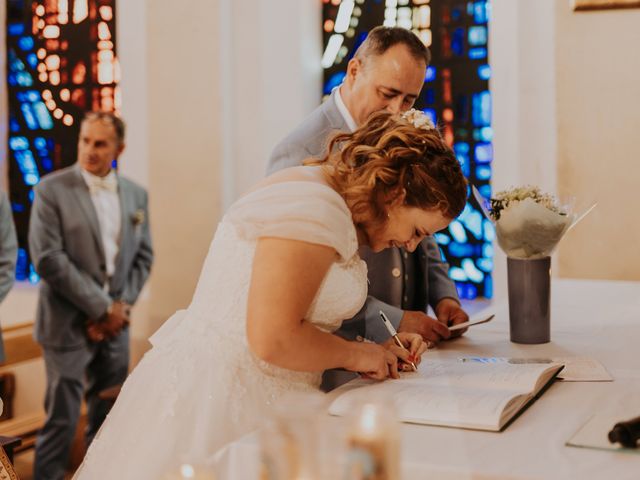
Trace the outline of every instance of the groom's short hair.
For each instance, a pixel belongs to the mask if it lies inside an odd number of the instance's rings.
[[[414,33],[404,28],[398,27],[394,27],[378,26],[371,30],[367,37],[355,52],[355,57],[362,60],[372,56],[378,56],[383,54],[390,48],[398,44],[404,45],[415,59],[423,61],[429,66],[431,58],[430,51]]]
[[[85,113],[81,123],[82,124],[86,122],[100,121],[112,125],[114,129],[118,143],[122,144],[125,139],[126,126],[123,120],[118,116],[112,112],[100,111],[90,111]]]

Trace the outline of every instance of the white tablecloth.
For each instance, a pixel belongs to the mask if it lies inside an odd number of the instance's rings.
[[[551,343],[539,345],[520,345],[509,342],[508,323],[508,308],[506,301],[488,308],[497,315],[492,322],[471,328],[463,338],[442,344],[436,349],[428,352],[422,362],[428,362],[430,358],[456,358],[463,355],[519,357],[543,357],[588,356],[599,360],[615,378],[614,382],[556,382],[528,409],[503,432],[497,433],[407,424],[402,426],[402,472],[405,479],[433,478],[444,479],[616,479],[640,479],[640,455],[569,447],[564,444],[594,413],[616,414],[621,420],[640,415],[640,282],[622,282],[562,280],[554,279],[552,285]],[[235,441],[211,459],[223,479],[258,479],[259,463],[259,448],[256,434]],[[330,424],[341,420],[327,415],[326,422]]]

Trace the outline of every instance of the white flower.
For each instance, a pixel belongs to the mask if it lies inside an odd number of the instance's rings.
[[[406,120],[410,123],[416,128],[427,130],[431,130],[435,129],[435,126],[431,120],[431,118],[422,111],[412,108],[402,114],[402,118]]]
[[[567,206],[560,206],[553,195],[544,193],[536,186],[525,186],[515,188],[497,193],[491,200],[491,207],[490,214],[495,223],[497,239],[499,244],[508,256],[514,258],[539,258],[550,255],[561,239],[574,222],[576,216]]]

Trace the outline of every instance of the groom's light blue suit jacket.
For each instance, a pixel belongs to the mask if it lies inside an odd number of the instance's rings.
[[[346,338],[353,339],[358,335],[379,343],[390,337],[379,316],[379,311],[383,310],[397,329],[403,314],[403,304],[407,310],[426,310],[428,305],[434,306],[445,297],[458,299],[457,291],[453,282],[448,276],[448,264],[442,260],[441,251],[432,237],[426,237],[412,254],[398,248],[391,248],[375,254],[366,248],[360,248],[360,255],[367,264],[370,285],[368,298],[360,312],[352,319],[345,322],[338,333]],[[269,161],[267,172],[269,174],[281,169],[302,164],[303,160],[311,157],[320,158],[326,154],[327,144],[333,134],[339,131],[350,131],[335,103],[335,89],[330,97],[310,114],[298,127],[276,146]],[[417,254],[417,264],[425,278],[407,278],[406,282],[414,282],[412,286],[416,290],[416,296],[408,305],[403,296],[406,289],[403,260],[407,261]]]
[[[75,165],[47,175],[36,187],[29,228],[29,248],[37,273],[42,277],[36,318],[35,339],[43,345],[58,348],[73,348],[86,344],[85,322],[89,319],[96,320],[104,314],[113,300],[121,300],[131,305],[135,302],[149,274],[153,259],[146,190],[118,174],[118,193],[121,209],[121,228],[119,250],[116,260],[115,272],[111,278],[107,278],[105,257],[98,219],[89,191],[79,167]]]

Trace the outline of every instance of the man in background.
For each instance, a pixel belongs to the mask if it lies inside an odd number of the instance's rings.
[[[321,158],[325,156],[328,142],[333,134],[340,131],[355,131],[372,113],[383,110],[399,113],[410,109],[420,94],[430,58],[430,52],[413,33],[400,27],[375,27],[349,62],[343,84],[332,92],[330,97],[307,117],[298,127],[276,146],[269,162],[267,174],[283,168],[299,165],[307,158]],[[440,251],[433,237],[426,237],[413,253],[394,247],[375,254],[367,248],[361,248],[360,255],[367,262],[369,281],[369,296],[362,310],[351,320],[343,324],[339,334],[350,339],[360,336],[379,343],[390,337],[379,316],[379,310],[384,311],[398,331],[418,332],[431,345],[452,336],[448,326],[468,321],[468,316],[461,307],[454,282],[448,277],[448,266],[442,259]],[[336,376],[336,374],[325,375],[323,387],[328,390],[345,381],[348,377]],[[426,314],[429,305],[434,309],[436,319]]]
[[[4,300],[14,284],[15,278],[15,271],[17,259],[17,240],[10,202],[5,192],[0,191],[0,304]],[[2,336],[2,332],[0,327],[0,363],[5,360],[4,346]]]
[[[143,188],[116,173],[111,167],[124,148],[125,124],[111,113],[94,112],[87,115],[80,126],[77,164],[47,175],[36,188],[30,221],[29,243],[32,259],[41,282],[34,338],[42,345],[47,377],[45,404],[47,419],[36,441],[34,476],[36,480],[57,480],[63,478],[80,411],[82,396],[86,393],[87,411],[86,442],[90,443],[108,413],[111,402],[99,398],[99,392],[123,383],[127,375],[129,360],[129,330],[130,312],[150,272],[153,256],[148,218],[147,193]]]

